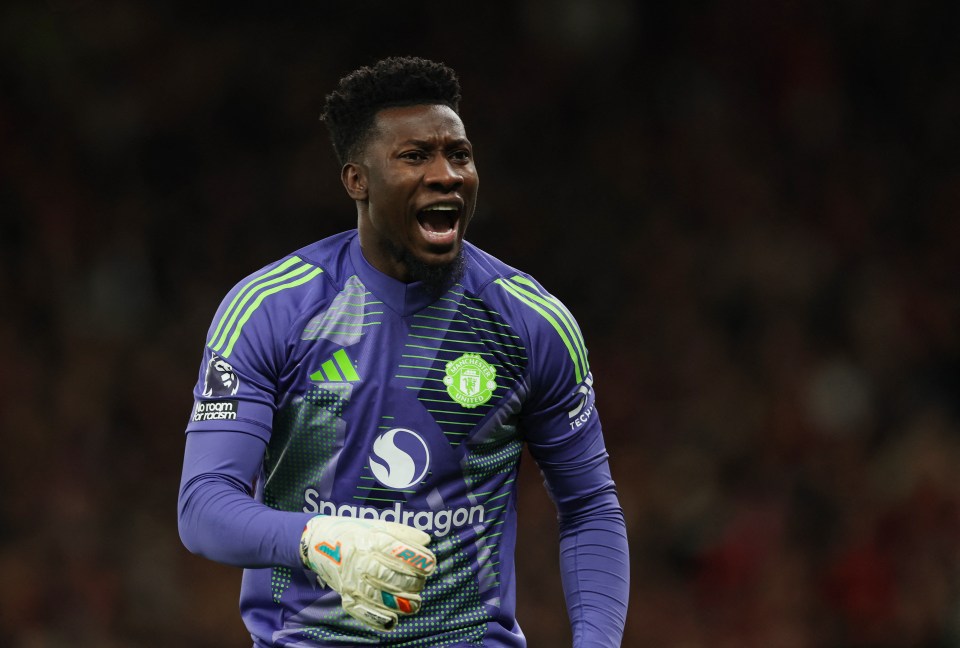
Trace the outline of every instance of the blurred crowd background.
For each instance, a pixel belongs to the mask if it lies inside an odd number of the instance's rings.
[[[671,2],[539,0],[464,3],[149,3],[142,0],[7,1],[0,14],[0,645],[22,648],[221,647],[250,645],[236,610],[240,571],[189,555],[176,532],[176,502],[183,438],[206,329],[220,298],[240,278],[291,250],[356,225],[319,114],[324,96],[345,72],[385,55],[414,54],[445,61],[461,74],[465,120],[481,174],[480,206],[469,239],[539,279],[575,312],[587,339],[611,461],[630,531],[633,587],[624,646],[800,648],[960,647],[960,250],[960,4],[953,2],[690,0]],[[518,591],[520,620],[533,648],[570,645],[557,568],[555,515],[529,457],[523,467]]]

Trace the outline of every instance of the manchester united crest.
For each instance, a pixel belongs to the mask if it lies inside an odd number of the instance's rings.
[[[484,360],[480,355],[473,353],[467,353],[446,364],[446,375],[443,380],[450,397],[464,408],[471,409],[488,402],[497,386],[496,381],[496,369]]]

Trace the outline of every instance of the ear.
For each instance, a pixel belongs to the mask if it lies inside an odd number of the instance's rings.
[[[356,201],[366,201],[368,197],[367,180],[366,169],[359,164],[350,162],[344,165],[341,171],[341,180],[349,196]]]

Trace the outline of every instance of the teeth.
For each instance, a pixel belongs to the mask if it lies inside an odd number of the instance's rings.
[[[421,211],[455,211],[458,209],[456,206],[443,204],[439,204],[435,205],[432,205],[425,208]]]

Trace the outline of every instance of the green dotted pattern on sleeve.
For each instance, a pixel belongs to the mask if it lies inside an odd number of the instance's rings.
[[[523,446],[521,440],[516,437],[494,439],[484,444],[472,448],[465,458],[464,474],[469,485],[487,480],[491,475],[509,472],[515,468],[520,458]]]
[[[353,387],[349,384],[342,383],[313,388],[291,405],[279,412],[274,425],[274,431],[264,457],[264,469],[266,477],[264,488],[264,500],[267,505],[281,510],[298,511],[303,506],[303,489],[320,482],[329,461],[337,447],[338,434],[344,424],[342,415]]]
[[[276,567],[272,569],[271,580],[271,589],[274,603],[279,603],[283,594],[290,586],[292,578],[292,569],[285,567]]]
[[[484,493],[474,493],[479,497],[485,497],[485,513],[487,521],[492,521],[484,535],[477,553],[479,589],[484,596],[498,596],[500,584],[500,542],[503,526],[507,517],[506,509],[515,478],[505,480],[495,491]],[[501,437],[471,449],[464,458],[464,472],[467,483],[472,487],[476,484],[486,483],[491,475],[510,473],[517,468],[522,452],[523,444],[517,437]]]
[[[342,414],[352,388],[348,383],[315,388],[278,413],[272,436],[264,457],[264,502],[276,510],[301,511],[303,504],[303,490],[313,484],[319,482],[337,444],[338,430],[343,425]],[[272,571],[271,585],[274,601],[278,602],[290,584],[291,570],[276,566]]]

